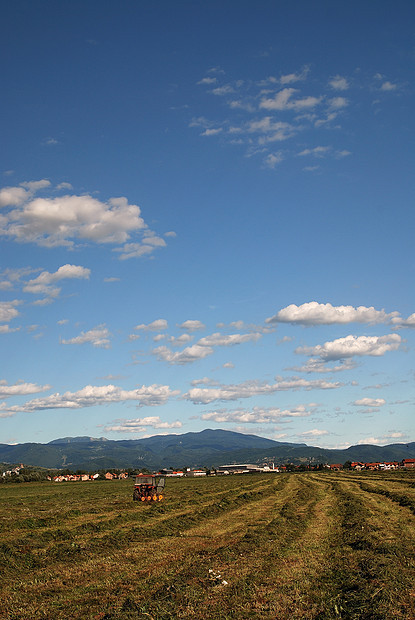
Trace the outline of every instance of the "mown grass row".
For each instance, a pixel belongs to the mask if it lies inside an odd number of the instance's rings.
[[[332,541],[329,565],[321,576],[321,587],[331,593],[331,606],[334,611],[333,617],[345,619],[380,620],[391,618],[415,618],[413,580],[415,573],[413,554],[415,550],[414,523],[412,516],[391,503],[365,493],[359,479],[332,483],[332,487],[337,499],[335,510],[338,525],[336,534]],[[324,618],[331,618],[328,613]]]

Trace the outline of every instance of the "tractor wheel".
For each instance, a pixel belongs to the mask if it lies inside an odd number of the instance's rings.
[[[141,501],[143,502],[147,499],[145,497],[141,497]]]
[[[163,495],[159,495],[158,498],[159,501],[163,500]]]

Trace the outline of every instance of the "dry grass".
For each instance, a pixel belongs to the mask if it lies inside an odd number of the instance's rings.
[[[0,487],[1,542],[0,549],[1,590],[0,619],[81,619],[110,620],[186,618],[264,618],[284,620],[378,619],[415,618],[415,593],[413,587],[415,572],[415,518],[412,508],[415,478],[412,473],[381,476],[339,473],[236,476],[168,481],[165,503],[147,506],[132,501],[132,481],[122,481],[66,484],[38,483]]]

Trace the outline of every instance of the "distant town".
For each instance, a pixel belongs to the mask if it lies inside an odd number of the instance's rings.
[[[289,464],[277,466],[273,463],[260,465],[254,464],[235,464],[223,465],[213,469],[206,468],[202,469],[183,468],[182,470],[164,469],[153,473],[170,477],[196,477],[230,475],[256,473],[279,473],[305,471],[331,471],[352,470],[357,472],[364,471],[389,471],[415,468],[415,458],[408,458],[400,461],[384,462],[354,462],[348,461],[343,464],[321,464],[315,465],[303,464],[299,465]],[[110,470],[93,473],[79,472],[74,473],[67,470],[61,473],[53,473],[21,464],[1,472],[0,482],[6,482],[10,481],[23,482],[46,480],[54,482],[84,482],[100,480],[120,480],[135,476],[140,472],[133,470]],[[139,470],[142,472],[149,473],[148,470]]]

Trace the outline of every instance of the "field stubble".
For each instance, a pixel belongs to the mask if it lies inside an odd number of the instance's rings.
[[[132,502],[132,481],[82,483],[5,485],[0,488],[1,541],[0,546],[1,593],[0,618],[9,620],[44,619],[79,619],[112,620],[186,618],[272,618],[281,620],[384,619],[415,619],[415,473],[353,474],[343,473],[274,474],[179,480],[168,480],[165,502],[148,506]]]

